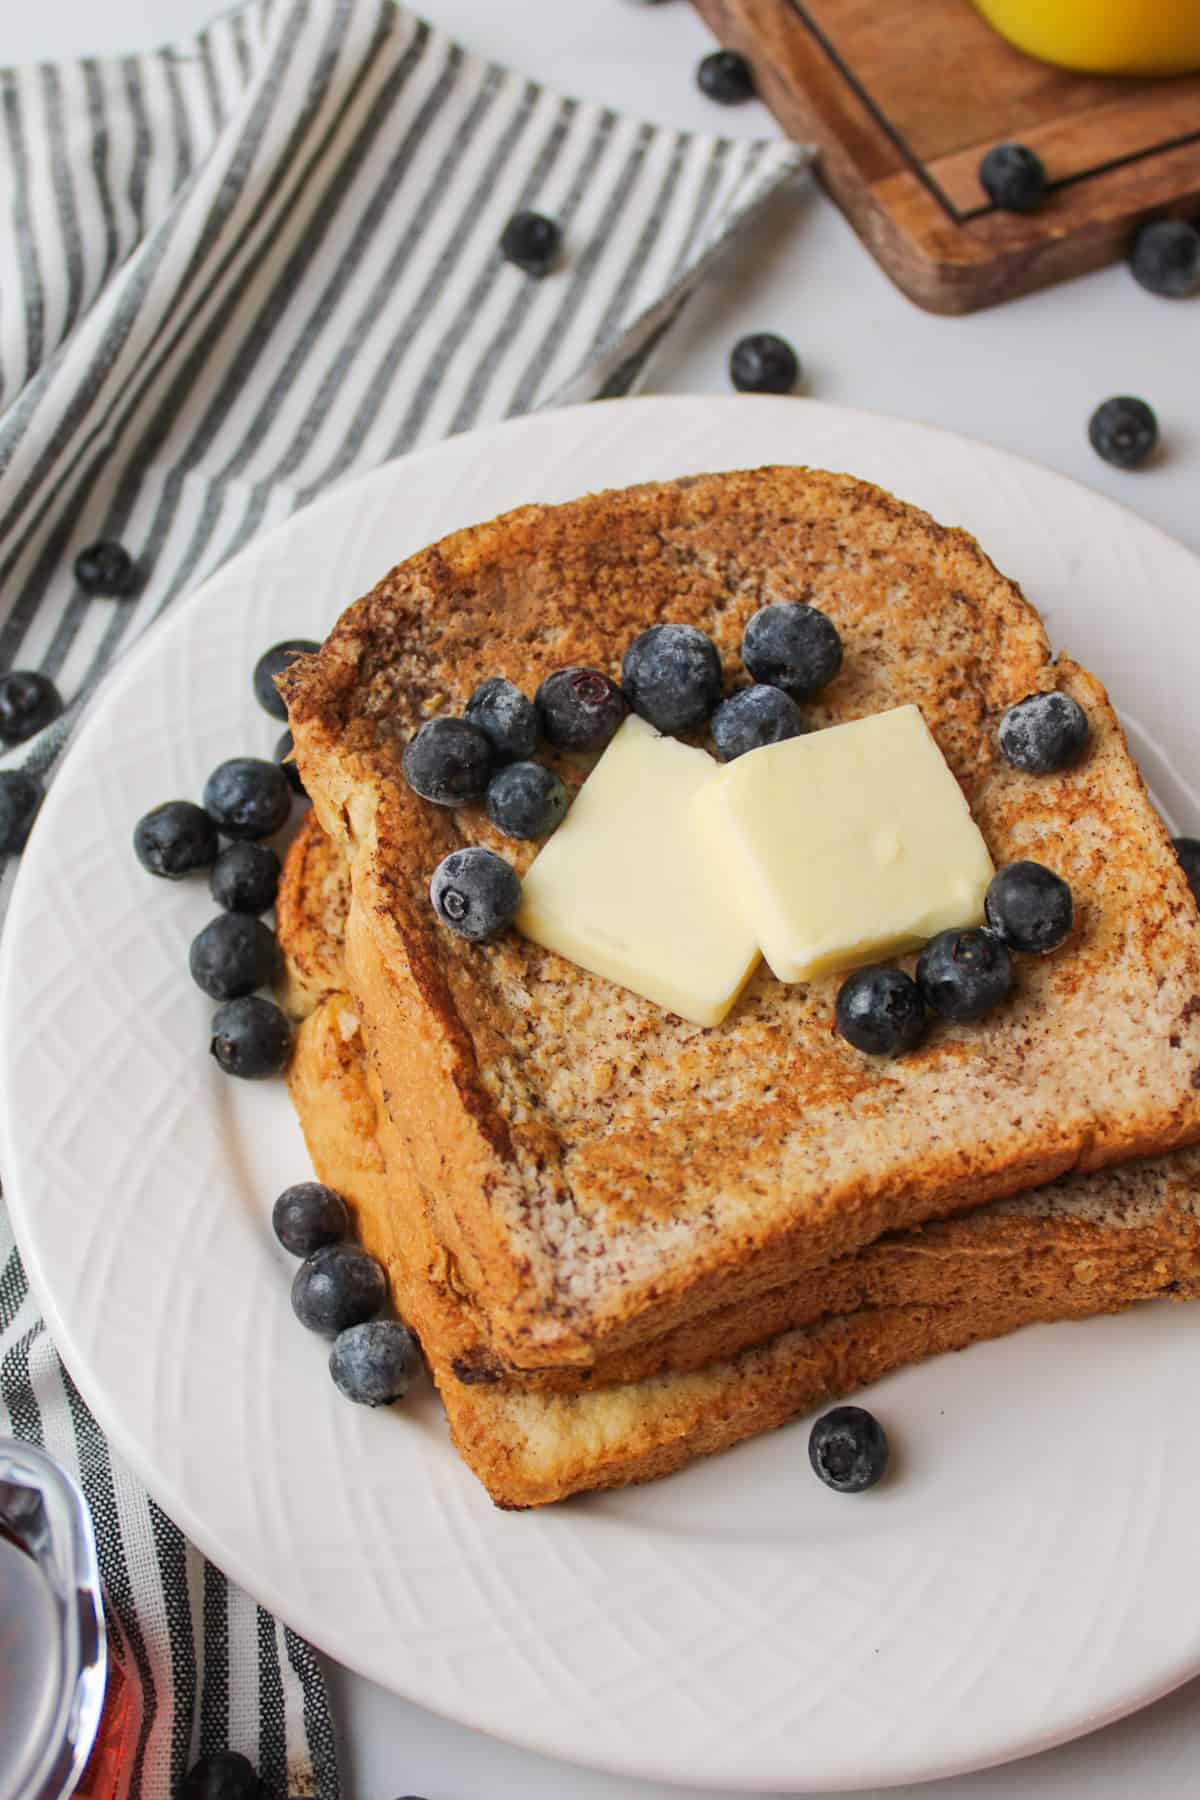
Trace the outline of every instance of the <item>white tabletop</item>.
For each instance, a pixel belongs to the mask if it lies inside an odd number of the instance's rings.
[[[1196,346],[1200,301],[1164,301],[1142,292],[1120,266],[965,319],[939,319],[918,310],[890,285],[826,197],[808,183],[740,246],[692,306],[653,370],[655,392],[724,392],[730,345],[749,330],[777,330],[795,345],[804,363],[808,394],[912,417],[978,436],[1056,467],[1117,498],[1200,550],[1200,414]],[[692,70],[712,41],[686,0],[653,5],[621,0],[419,0],[419,11],[473,46],[557,86],[680,126],[763,136],[776,128],[759,105],[720,110],[696,91]],[[632,1783],[547,1762],[436,1719],[341,1669],[329,1669],[341,1740],[347,1800],[389,1800],[406,1793],[441,1800],[677,1800],[682,1790]],[[1200,1748],[1200,1682],[1135,1717],[1039,1759],[917,1790],[931,1800],[1012,1800],[1033,1791],[1043,1800],[1125,1800],[1131,1792],[1155,1800],[1192,1791]],[[4,6],[0,62],[139,48],[189,33],[221,6],[214,0],[40,0],[36,6]],[[1086,422],[1097,402],[1117,392],[1143,396],[1158,412],[1165,450],[1149,469],[1123,474],[1104,465],[1086,443]]]

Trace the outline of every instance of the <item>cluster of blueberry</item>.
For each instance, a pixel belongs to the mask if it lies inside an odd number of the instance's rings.
[[[798,735],[805,729],[798,703],[812,697],[836,675],[844,658],[840,636],[828,615],[803,602],[776,602],[759,609],[745,624],[740,655],[754,683],[723,699],[723,674],[717,646],[706,633],[690,625],[664,622],[641,633],[624,653],[620,686],[597,668],[572,667],[554,672],[542,682],[532,703],[513,683],[499,677],[486,680],[472,695],[461,718],[437,718],[422,725],[403,751],[402,768],[409,785],[424,799],[449,808],[482,800],[495,827],[516,839],[536,839],[554,830],[566,813],[569,795],[559,775],[530,759],[541,737],[560,752],[601,752],[631,709],[665,735],[709,729],[717,755],[722,762]],[[435,913],[450,930],[472,942],[484,942],[510,925],[520,906],[521,884],[510,863],[494,852],[475,846],[450,853],[435,870],[430,891]]]
[[[211,1052],[224,1072],[253,1080],[280,1072],[290,1055],[291,1027],[281,1008],[255,991],[271,984],[280,970],[280,955],[275,935],[260,917],[274,905],[281,872],[280,856],[265,840],[281,830],[290,817],[293,794],[304,794],[298,770],[291,760],[291,733],[285,733],[277,743],[274,761],[240,756],[222,762],[205,783],[202,805],[177,799],[155,806],[137,822],[132,840],[141,865],[156,876],[176,881],[196,872],[208,871],[211,896],[222,911],[199,932],[190,946],[189,965],[193,979],[210,998],[221,1002],[212,1021]],[[288,640],[263,653],[253,673],[257,700],[272,716],[286,718],[286,710],[273,682],[294,657],[320,648],[308,640]]]

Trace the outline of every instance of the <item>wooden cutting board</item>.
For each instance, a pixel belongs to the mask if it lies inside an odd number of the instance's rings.
[[[693,0],[721,43],[749,56],[762,96],[791,135],[819,146],[822,179],[876,259],[901,289],[922,307],[945,314],[970,311],[1105,264],[1125,254],[1136,222],[1166,212],[1195,217],[1200,196],[1200,76],[1154,80],[1084,76],[1053,68],[1016,51],[962,0]],[[1048,171],[1049,191],[1043,207],[1029,216],[993,208],[978,182],[978,164],[989,146],[1014,139],[1038,151]]]

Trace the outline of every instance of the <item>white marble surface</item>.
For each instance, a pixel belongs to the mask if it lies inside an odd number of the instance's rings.
[[[891,287],[827,200],[811,187],[778,207],[694,304],[655,367],[653,388],[666,392],[725,392],[728,349],[743,331],[773,328],[792,340],[805,362],[807,392],[822,398],[917,418],[993,441],[1051,465],[1107,492],[1200,550],[1200,389],[1196,343],[1200,301],[1160,301],[1138,290],[1125,269],[1115,268],[964,320],[922,314]],[[693,67],[712,41],[685,0],[648,5],[629,0],[423,0],[423,14],[484,51],[552,83],[681,126],[761,134],[775,129],[758,105],[719,111],[694,89]],[[403,1793],[433,1800],[668,1800],[682,1790],[631,1783],[546,1762],[425,1714],[343,1670],[330,1669],[349,1800],[392,1800]],[[938,1800],[1009,1800],[1033,1792],[1045,1800],[1165,1799],[1193,1791],[1200,1748],[1200,1683],[1130,1719],[1039,1759],[921,1789],[894,1790]],[[0,62],[139,48],[189,33],[216,10],[211,0],[43,0],[0,8]],[[1086,443],[1086,418],[1100,400],[1116,392],[1142,395],[1158,410],[1164,446],[1154,465],[1135,474],[1110,470]]]

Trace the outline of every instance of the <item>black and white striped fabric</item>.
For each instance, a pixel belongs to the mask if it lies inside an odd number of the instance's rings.
[[[557,403],[630,391],[696,282],[739,226],[808,160],[804,148],[672,131],[562,96],[471,54],[391,0],[251,0],[187,43],[151,54],[0,72],[0,669],[40,669],[58,685],[66,710],[45,732],[0,754],[0,765],[50,780],[80,708],[114,660],[174,601],[247,541],[344,475],[474,425]],[[0,1209],[0,1430],[39,1439],[81,1477],[99,1528],[101,1560],[118,1647],[139,1675],[144,1702],[128,1790],[138,1800],[167,1800],[190,1758],[227,1742],[257,1760],[271,1794],[336,1795],[337,1775],[322,1687],[310,1650],[206,1564],[112,1456],[38,1321],[5,1217]],[[561,267],[539,282],[503,261],[496,246],[507,218],[521,207],[552,214],[566,234]],[[72,579],[78,549],[104,538],[121,540],[137,560],[143,582],[131,601],[89,598]],[[0,858],[0,922],[16,866]]]

